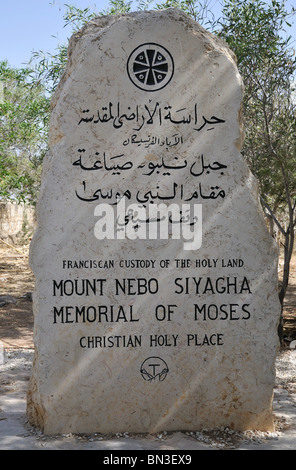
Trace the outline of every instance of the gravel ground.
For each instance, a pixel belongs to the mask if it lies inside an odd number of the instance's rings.
[[[276,429],[273,433],[254,431],[237,432],[227,428],[205,429],[199,432],[173,432],[167,433],[164,429],[163,433],[145,435],[124,433],[119,433],[112,435],[106,435],[97,433],[88,435],[83,434],[79,435],[68,434],[56,436],[45,436],[41,431],[29,426],[26,419],[26,391],[32,365],[33,349],[15,349],[2,351],[0,346],[0,450],[103,450],[108,451],[127,450],[131,451],[148,450],[158,451],[171,450],[290,450],[296,450],[296,349],[285,349],[279,353],[276,363],[276,380],[274,392],[274,413]]]

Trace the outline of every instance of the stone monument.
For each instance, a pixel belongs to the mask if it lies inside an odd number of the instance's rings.
[[[273,430],[272,405],[275,359],[278,345],[277,326],[280,310],[277,292],[277,248],[267,230],[258,199],[257,184],[240,154],[243,138],[241,106],[243,87],[233,54],[227,46],[178,9],[155,11],[97,17],[70,39],[67,68],[52,99],[50,134],[50,151],[45,159],[38,211],[38,226],[31,245],[30,262],[36,278],[36,290],[34,294],[35,338],[35,358],[28,393],[27,412],[31,423],[41,427],[46,434],[57,433],[190,431],[225,425],[237,430],[254,429]]]

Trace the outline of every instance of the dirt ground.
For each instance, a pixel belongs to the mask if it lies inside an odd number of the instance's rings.
[[[284,309],[283,313],[284,323],[284,336],[289,337],[289,342],[296,339],[296,254],[295,251],[293,256],[290,268],[290,277],[289,284],[284,303]],[[280,262],[280,268],[282,265]],[[281,272],[278,274],[281,275]]]
[[[34,290],[34,276],[28,265],[29,246],[18,246],[14,250],[0,241],[0,302],[3,295],[12,297],[17,301],[14,303],[9,303],[1,307],[0,303],[0,340],[2,341],[4,348],[24,348],[33,349],[33,316],[31,294]]]
[[[33,318],[31,294],[34,290],[34,276],[28,265],[29,246],[16,246],[15,249],[8,246],[0,241],[0,341],[2,341],[4,348],[33,348]],[[284,314],[284,336],[288,338],[287,345],[291,340],[296,339],[296,253],[292,259],[291,268],[290,283],[285,301]],[[14,298],[17,302],[7,304],[1,307],[1,295],[8,295]],[[280,262],[279,269],[283,268]]]

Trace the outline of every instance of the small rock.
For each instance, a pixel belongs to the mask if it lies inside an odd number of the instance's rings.
[[[8,304],[15,303],[17,302],[17,300],[16,298],[9,295],[0,295],[0,307],[2,307]]]

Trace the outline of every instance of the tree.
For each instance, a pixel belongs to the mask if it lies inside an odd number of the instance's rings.
[[[294,244],[294,229],[296,222],[296,104],[293,98],[293,85],[295,77],[296,65],[295,53],[291,44],[291,37],[284,37],[285,27],[290,25],[288,19],[296,11],[288,12],[285,7],[286,2],[273,0],[269,3],[259,0],[225,0],[220,35],[224,38],[237,57],[239,69],[243,78],[245,87],[244,100],[244,114],[246,134],[244,146],[242,152],[259,182],[262,204],[268,216],[280,231],[284,240],[284,271],[279,293],[279,298],[282,305],[288,285],[290,265]]]
[[[0,200],[14,200],[18,202],[26,202],[33,205],[36,201],[40,182],[41,165],[47,146],[47,129],[49,106],[49,100],[44,94],[42,88],[36,86],[32,87],[28,85],[29,69],[12,69],[5,60],[0,65],[0,84],[1,88],[0,113]]]

